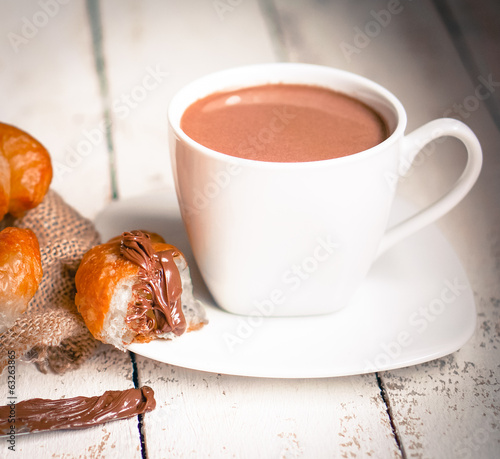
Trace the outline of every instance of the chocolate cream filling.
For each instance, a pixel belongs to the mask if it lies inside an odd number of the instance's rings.
[[[125,320],[138,334],[145,335],[155,334],[160,335],[171,332],[178,336],[184,333],[187,327],[186,320],[182,310],[181,298],[182,290],[182,281],[174,257],[180,253],[173,249],[155,252],[149,235],[141,231],[124,232],[122,235],[120,251],[125,258],[139,266],[139,282],[133,286],[134,300],[129,306],[128,314]]]
[[[106,391],[102,396],[86,397],[77,397],[55,400],[37,398],[23,401],[0,407],[0,435],[12,435],[66,429],[81,429],[104,423],[109,421],[128,418],[153,410],[156,405],[153,389],[147,386],[119,391]]]

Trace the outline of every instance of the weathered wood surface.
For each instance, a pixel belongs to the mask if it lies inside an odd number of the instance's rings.
[[[108,153],[102,127],[102,105],[92,46],[92,35],[85,0],[70,2],[3,2],[0,6],[0,90],[2,97],[0,108],[0,119],[30,132],[42,142],[51,153],[55,172],[52,187],[84,215],[92,219],[109,201],[111,197]],[[16,382],[15,393],[19,400],[41,397],[51,399],[99,395],[108,390],[126,389],[134,386],[132,377],[133,369],[129,356],[104,345],[95,356],[78,370],[62,376],[40,373],[33,364],[17,361],[15,371]],[[4,438],[0,444],[0,457],[66,458],[75,457],[141,457],[141,442],[135,418],[124,421],[77,432],[58,432],[16,437],[15,451],[7,450],[10,445]],[[0,378],[1,405],[7,403],[7,371]]]
[[[156,388],[160,406],[145,419],[147,448],[152,457],[237,457],[246,458],[269,457],[400,457],[380,390],[374,375],[355,376],[350,378],[305,380],[278,380],[262,378],[249,378],[199,372],[157,363],[141,357],[138,362],[139,377],[143,384],[150,384]]]
[[[498,61],[492,57],[498,49],[497,30],[499,7],[493,2],[486,2],[482,13],[465,2],[457,5],[452,2],[438,9],[432,2],[367,2],[357,4],[317,3],[314,15],[298,14],[299,2],[282,2],[277,9],[281,25],[281,39],[290,60],[326,63],[359,73],[378,81],[391,90],[401,99],[408,112],[410,130],[436,117],[451,116],[466,122],[478,135],[484,151],[484,169],[478,184],[460,206],[441,220],[439,225],[456,250],[465,266],[475,294],[478,310],[478,328],[472,340],[455,354],[426,364],[380,374],[381,384],[387,395],[391,415],[403,454],[409,457],[496,457],[500,452],[500,432],[498,428],[500,404],[499,389],[499,271],[498,258],[500,215],[497,197],[500,193],[498,146],[500,142],[498,119],[498,88],[500,84]],[[422,206],[438,197],[458,175],[464,163],[462,147],[454,141],[429,150],[411,176],[400,184],[400,193]],[[357,39],[356,52],[345,45],[340,53],[339,44],[355,45]],[[385,26],[375,27],[376,18],[385,20]],[[359,30],[374,36],[363,41]],[[395,14],[387,14],[392,4]]]
[[[101,3],[101,17],[103,29],[103,47],[106,64],[106,76],[109,88],[109,103],[113,121],[113,134],[118,182],[118,195],[123,198],[153,191],[166,185],[173,185],[168,149],[167,130],[167,109],[170,98],[184,84],[207,73],[229,67],[256,62],[273,61],[271,45],[258,5],[255,1],[246,1],[223,12],[217,10],[214,6],[215,2],[186,1],[180,2],[125,2],[111,0]]]
[[[52,187],[63,195],[69,203],[75,206],[86,216],[92,217],[110,200],[108,155],[102,125],[102,104],[94,61],[91,35],[85,0],[78,0],[73,2],[2,2],[0,20],[2,35],[0,42],[0,58],[2,103],[0,107],[0,117],[3,121],[17,126],[31,133],[43,143],[52,155],[54,166],[54,178]]]
[[[374,79],[394,92],[408,109],[409,131],[434,118],[451,115],[464,121],[477,133],[484,150],[485,165],[478,184],[461,204],[438,224],[459,255],[474,291],[478,310],[478,326],[474,337],[457,353],[432,362],[399,370],[361,376],[307,380],[256,379],[204,373],[163,364],[136,356],[136,383],[152,385],[157,395],[158,409],[144,416],[142,435],[134,419],[78,432],[60,432],[17,438],[24,457],[364,457],[497,457],[500,453],[499,341],[500,337],[499,288],[500,169],[498,32],[499,8],[494,0],[483,1],[483,8],[473,8],[466,2],[414,2],[407,0],[347,2],[282,0],[240,1],[71,1],[43,2],[20,1],[0,4],[0,90],[3,94],[0,119],[32,131],[49,149],[59,172],[52,186],[85,215],[92,217],[114,196],[127,197],[172,186],[166,135],[166,111],[170,97],[183,84],[210,71],[243,64],[281,60],[316,63],[346,69]],[[133,363],[128,356],[105,346],[83,368],[64,376],[44,375],[25,362],[17,366],[20,383],[16,389],[20,398],[95,395],[107,389],[129,388],[134,384]],[[458,176],[465,162],[464,148],[454,141],[447,141],[428,149],[408,179],[403,180],[398,192],[421,207],[440,196]],[[0,382],[6,388],[5,374]],[[141,449],[141,434],[146,446]]]
[[[128,419],[96,426],[87,429],[75,431],[59,431],[17,436],[14,443],[15,451],[7,450],[10,445],[5,438],[1,438],[0,457],[45,458],[71,458],[75,457],[90,458],[114,457],[129,458],[141,458],[141,444],[137,418],[133,417]],[[16,382],[15,393],[19,401],[32,398],[56,399],[83,396],[89,397],[103,394],[106,390],[122,390],[134,387],[132,366],[128,354],[122,353],[110,347],[103,345],[90,360],[77,370],[65,375],[41,374],[32,363],[17,361],[15,370]],[[3,373],[0,380],[3,389],[1,394],[7,394],[7,374]]]

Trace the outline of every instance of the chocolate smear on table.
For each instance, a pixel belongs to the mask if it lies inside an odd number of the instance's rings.
[[[171,249],[155,252],[149,235],[141,231],[132,231],[122,233],[120,251],[123,256],[140,267],[139,274],[140,281],[133,286],[134,292],[134,301],[129,306],[129,311],[125,320],[140,334],[147,335],[153,333],[160,335],[171,332],[178,336],[186,331],[187,323],[181,306],[182,283],[179,271],[173,258],[177,253],[176,249]]]
[[[79,396],[71,398],[54,400],[37,398],[23,401],[0,407],[0,435],[13,435],[67,429],[81,429],[111,421],[128,418],[151,411],[156,407],[153,389],[147,386],[141,388],[134,388],[126,390],[106,391],[102,396],[86,397]]]

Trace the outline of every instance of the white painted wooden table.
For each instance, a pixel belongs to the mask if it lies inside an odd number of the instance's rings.
[[[343,68],[374,79],[394,92],[407,107],[410,130],[436,117],[453,116],[468,123],[477,134],[484,149],[484,170],[472,193],[438,225],[464,264],[474,292],[478,311],[477,329],[472,339],[458,352],[428,363],[393,371],[338,378],[287,380],[250,378],[198,372],[127,354],[103,345],[92,359],[77,371],[61,376],[41,374],[29,364],[17,364],[19,398],[53,398],[99,394],[108,389],[121,389],[147,384],[155,389],[158,408],[140,420],[132,419],[77,432],[63,432],[17,437],[15,454],[0,443],[0,457],[66,458],[77,457],[163,458],[176,457],[354,457],[491,458],[500,456],[500,214],[499,210],[500,186],[500,9],[496,0],[477,2],[388,0],[376,1],[198,0],[180,1],[86,0],[1,1],[0,6],[0,119],[29,131],[50,149],[55,167],[53,187],[84,215],[93,218],[113,199],[122,199],[173,186],[167,146],[166,109],[173,92],[192,79],[215,70],[245,64],[276,61],[308,62]],[[398,193],[421,207],[441,194],[462,170],[465,155],[458,143],[446,142],[401,184]],[[0,380],[0,396],[8,390],[5,374]],[[480,99],[476,88],[487,80],[486,91]]]

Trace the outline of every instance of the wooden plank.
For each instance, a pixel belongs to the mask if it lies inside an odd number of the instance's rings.
[[[281,34],[279,38],[291,60],[320,63],[347,69],[374,79],[390,89],[401,99],[408,111],[410,130],[436,117],[453,116],[469,124],[479,137],[484,150],[485,164],[480,180],[471,193],[457,208],[440,221],[439,225],[456,250],[465,266],[476,297],[478,310],[478,327],[475,337],[456,354],[426,364],[380,374],[403,450],[408,457],[492,457],[498,455],[500,436],[498,429],[499,415],[497,389],[499,375],[498,326],[500,214],[496,197],[500,195],[498,148],[500,137],[484,101],[479,101],[474,90],[488,78],[488,73],[471,74],[467,72],[439,15],[431,2],[317,2],[314,9],[309,10],[299,2],[279,0],[276,8]],[[430,153],[400,186],[398,193],[422,206],[435,199],[455,180],[463,166],[464,157],[457,142],[445,142],[435,149],[439,154]],[[471,39],[470,46],[480,46],[482,42]],[[397,13],[386,15],[391,5]],[[494,87],[490,89],[491,97],[498,95]]]
[[[273,53],[255,1],[235,2],[151,1],[114,1],[101,2],[106,66],[109,84],[111,113],[113,118],[113,137],[117,159],[118,188],[120,197],[128,197],[149,192],[167,186],[173,186],[168,149],[166,112],[169,100],[177,89],[196,77],[226,67],[273,60]],[[228,8],[217,9],[218,3],[225,4]]]
[[[497,457],[500,450],[500,435],[498,429],[499,416],[498,411],[498,350],[498,332],[493,329],[499,323],[498,300],[495,305],[485,303],[481,309],[496,308],[493,313],[480,312],[478,329],[472,341],[460,351],[445,358],[414,367],[391,372],[384,372],[381,376],[388,394],[393,415],[407,457],[419,457],[488,458]]]
[[[500,130],[500,91],[498,91],[498,75],[500,75],[500,62],[498,58],[498,44],[500,40],[500,30],[498,23],[500,16],[500,4],[494,0],[483,0],[479,7],[463,0],[452,1],[435,3],[452,38],[464,64],[473,79],[478,75],[483,75],[493,83],[489,97],[484,100],[496,125]]]
[[[145,435],[148,454],[155,457],[220,456],[256,457],[280,454],[285,457],[323,455],[326,451],[332,455],[368,454],[398,457],[399,451],[395,442],[376,379],[373,375],[339,380],[287,381],[243,378],[203,373],[165,365],[137,356],[139,384],[151,384],[156,392],[160,407],[145,421]],[[226,67],[274,60],[277,52],[268,34],[257,2],[216,2],[197,3],[193,8],[193,2],[119,2],[110,1],[102,4],[106,64],[114,116],[114,139],[118,165],[120,197],[143,193],[172,183],[168,158],[165,115],[169,99],[177,89],[195,77]],[[151,68],[169,73],[148,93],[138,89]],[[119,110],[126,97],[144,92],[144,100],[133,100],[137,106]],[[229,8],[223,13],[213,8],[223,3]],[[139,164],[136,160],[138,153],[144,159]]]
[[[38,138],[50,151],[55,169],[52,187],[85,216],[93,217],[110,199],[108,158],[106,144],[101,135],[102,106],[95,69],[90,29],[84,0],[70,2],[56,1],[24,1],[4,2],[0,5],[0,27],[3,37],[0,43],[1,92],[0,117],[2,121],[16,125]],[[98,395],[109,389],[124,389],[132,387],[132,366],[129,356],[104,346],[97,354],[77,370],[61,376],[40,373],[33,364],[17,361],[15,393],[19,401],[36,397],[55,398]],[[15,441],[16,450],[23,457],[141,457],[140,436],[136,418],[77,432],[58,432],[17,437]],[[0,378],[1,405],[7,403],[7,371]],[[9,443],[2,441],[0,456],[7,457]]]
[[[78,369],[63,375],[41,374],[33,364],[16,360],[15,369],[15,386],[14,391],[18,401],[34,398],[56,399],[80,396],[92,396],[101,395],[107,390],[121,390],[133,387],[132,372],[129,355],[103,344],[91,359]],[[6,448],[14,446],[15,452],[23,457],[47,458],[87,457],[92,458],[103,457],[142,458],[137,417],[126,419],[81,430],[47,432],[29,435],[20,435],[16,437],[13,446],[3,438],[0,448],[0,457],[8,457],[11,451]],[[2,396],[1,404],[7,404],[7,371],[0,376],[0,384]]]
[[[0,9],[0,20],[3,38],[0,42],[0,67],[3,71],[0,81],[0,91],[4,95],[0,109],[0,121],[16,125],[32,134],[46,146],[52,157],[55,171],[52,188],[59,192],[67,201],[86,216],[93,217],[110,200],[108,157],[102,126],[102,107],[92,50],[92,41],[84,0],[69,3],[56,0],[44,2],[23,1],[2,2]]]
[[[445,22],[456,20],[460,28],[460,37],[452,32],[451,37],[459,57],[448,75],[458,71],[469,76],[469,83],[455,95],[454,116],[469,124],[480,138],[484,152],[484,170],[468,209],[455,224],[464,239],[469,241],[465,250],[469,275],[474,287],[478,309],[478,323],[476,333],[470,343],[454,355],[415,368],[383,373],[382,378],[394,409],[395,421],[403,437],[407,439],[405,447],[408,457],[427,457],[486,458],[498,456],[500,449],[500,435],[498,424],[500,416],[496,386],[500,375],[498,364],[500,356],[498,345],[500,339],[499,286],[500,213],[497,199],[492,197],[500,195],[498,145],[500,141],[499,128],[498,60],[495,53],[497,28],[500,12],[494,2],[484,2],[481,8],[472,9],[463,2],[448,2],[450,9]],[[478,100],[478,88],[487,96],[485,100]],[[434,395],[430,401],[428,395],[431,389]],[[404,392],[400,391],[401,383],[406,387]]]
[[[138,373],[143,384],[150,384],[156,391],[160,406],[145,420],[146,438],[149,455],[156,457],[229,457],[247,458],[264,457],[400,457],[377,382],[372,375],[332,379],[290,380],[239,377],[194,371],[156,362],[137,356]]]

